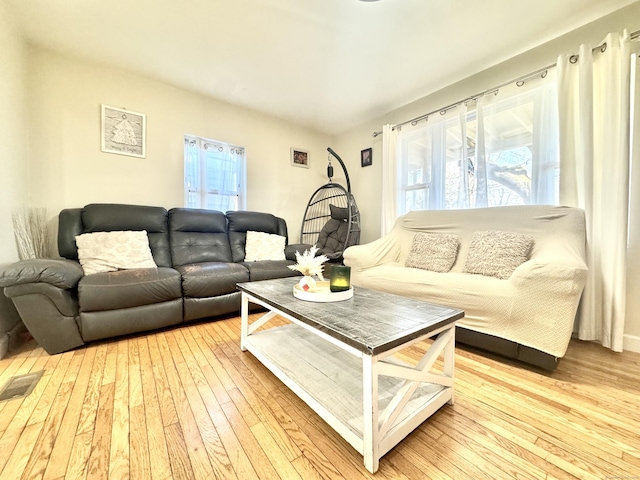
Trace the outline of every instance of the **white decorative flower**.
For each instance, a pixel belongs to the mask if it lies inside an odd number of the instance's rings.
[[[295,252],[297,264],[288,266],[289,269],[298,271],[305,276],[312,276],[317,275],[322,280],[324,280],[323,273],[323,263],[330,259],[325,255],[316,256],[316,254],[319,249],[315,245],[301,254],[297,251]]]

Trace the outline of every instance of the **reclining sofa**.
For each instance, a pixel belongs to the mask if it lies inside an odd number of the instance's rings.
[[[180,208],[166,209],[161,207],[115,204],[90,204],[83,208],[65,209],[58,216],[58,246],[60,259],[37,259],[20,261],[5,268],[0,274],[0,286],[11,299],[30,333],[49,354],[56,354],[82,345],[86,342],[160,328],[200,319],[239,312],[241,299],[236,283],[300,275],[286,267],[295,263],[295,251],[305,246],[287,245],[281,260],[244,261],[247,231],[262,232],[287,238],[287,226],[284,220],[268,213],[241,211],[222,212],[207,210]],[[85,275],[78,257],[77,236],[87,233],[115,231],[146,232],[155,267],[127,269]]]
[[[351,284],[416,298],[464,310],[466,316],[456,323],[456,341],[549,370],[555,369],[559,358],[564,356],[572,334],[575,317],[587,276],[585,218],[583,210],[569,207],[533,205],[454,210],[415,211],[399,217],[390,233],[371,243],[347,248],[344,253],[344,264],[351,266]],[[511,265],[510,272],[500,266]]]

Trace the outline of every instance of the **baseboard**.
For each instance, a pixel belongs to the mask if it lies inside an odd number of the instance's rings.
[[[640,353],[640,337],[626,334],[623,337],[623,347],[624,351],[628,351]]]

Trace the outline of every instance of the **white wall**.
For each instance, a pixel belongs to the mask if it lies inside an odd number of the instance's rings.
[[[17,248],[15,243],[11,216],[12,212],[25,206],[27,183],[28,144],[26,127],[25,86],[26,51],[16,22],[2,1],[0,0],[0,267],[18,260]],[[13,304],[0,292],[0,359],[5,355],[11,344],[8,332],[16,333],[21,323]]]
[[[331,137],[272,117],[180,89],[136,75],[65,56],[35,47],[30,47],[28,56],[30,143],[33,168],[30,180],[31,201],[33,206],[47,206],[54,227],[54,217],[63,208],[83,206],[88,203],[105,202],[155,205],[167,207],[183,206],[183,134],[190,134],[227,142],[246,147],[247,169],[248,209],[273,213],[287,220],[291,242],[298,243],[300,226],[306,204],[314,190],[325,182],[326,148],[331,145]],[[147,123],[147,153],[144,159],[100,152],[100,112],[101,104],[124,108],[145,114]],[[310,150],[310,169],[290,166],[290,146]]]
[[[27,182],[28,145],[26,128],[25,85],[26,51],[16,22],[2,1],[0,4],[0,173],[0,265],[18,260],[17,250],[14,239],[11,212],[24,206]]]

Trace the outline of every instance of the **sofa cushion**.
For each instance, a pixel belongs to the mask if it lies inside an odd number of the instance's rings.
[[[126,270],[83,276],[78,285],[78,292],[80,311],[84,312],[122,309],[165,302],[181,298],[182,294],[180,279],[180,274],[172,268],[160,267],[161,268]]]
[[[233,262],[244,262],[245,256],[246,232],[251,231],[256,231],[279,235],[287,237],[287,233],[286,224],[284,220],[267,213],[247,211],[230,211],[226,213],[228,224],[228,232],[232,255]]]
[[[329,205],[330,209],[330,214],[331,218],[336,220],[343,221],[347,221],[349,216],[348,208],[346,207],[339,207],[332,204]]]
[[[249,281],[249,271],[241,265],[236,263],[214,262],[184,265],[177,268],[182,277],[182,286],[185,297],[201,298],[210,297],[232,293],[237,291],[236,286],[237,283]]]
[[[248,262],[268,260],[285,260],[285,256],[284,252],[286,241],[285,237],[278,235],[264,232],[248,231],[246,235],[245,256],[244,261]]]
[[[287,277],[299,276],[300,272],[289,269],[288,266],[296,263],[288,260],[274,261],[270,261],[253,262],[244,262],[240,263],[249,271],[249,281],[256,281]]]
[[[143,230],[147,231],[150,246],[155,263],[162,267],[171,267],[171,261],[169,247],[168,214],[167,209],[160,207],[118,204],[89,204],[82,209],[81,216],[83,228],[82,233],[90,233],[102,231],[139,231]]]
[[[318,246],[320,253],[327,255],[331,258],[331,255],[336,253],[340,254],[344,249],[345,242],[347,241],[348,229],[348,223],[343,220],[338,220],[332,217],[323,227],[319,234],[316,244]]]
[[[122,269],[151,268],[156,267],[149,245],[147,231],[115,231],[88,233],[83,234],[76,237],[79,261],[82,266],[85,275],[114,271]]]
[[[227,232],[227,223],[225,215],[221,212],[209,210],[181,208],[174,208],[169,211],[169,225],[172,263],[174,267],[193,263],[216,262],[232,262],[231,250]]]
[[[508,279],[517,267],[528,260],[534,241],[533,237],[527,234],[495,230],[475,232],[472,237],[465,265],[465,272],[491,276],[503,279]]]
[[[450,271],[456,259],[459,246],[459,241],[457,236],[451,234],[419,232],[414,236],[411,248],[405,264],[408,267],[421,269],[444,273]]]

